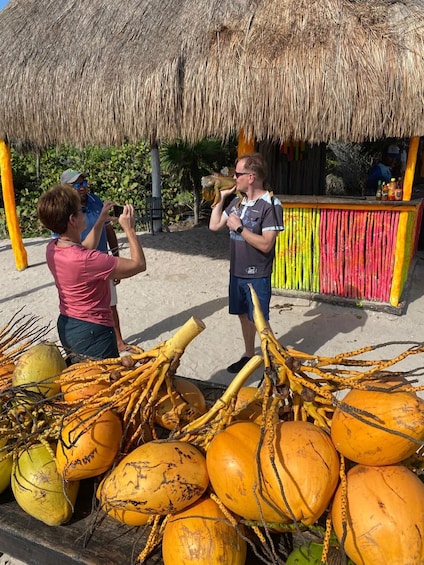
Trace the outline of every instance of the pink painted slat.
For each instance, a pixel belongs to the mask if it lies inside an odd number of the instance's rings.
[[[365,264],[364,266],[366,279],[365,280],[365,292],[364,296],[368,299],[373,300],[375,296],[376,280],[376,272],[375,268],[376,256],[376,251],[374,243],[374,214],[368,212],[365,230]]]

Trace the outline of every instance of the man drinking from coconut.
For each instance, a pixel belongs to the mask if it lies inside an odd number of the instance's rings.
[[[257,293],[265,320],[269,320],[269,307],[271,295],[271,275],[275,251],[275,244],[278,232],[284,230],[281,202],[269,193],[264,184],[267,173],[266,164],[261,154],[255,153],[239,157],[234,175],[234,188],[220,191],[220,199],[212,209],[209,226],[212,231],[217,231],[225,227],[230,229],[230,272],[229,295],[229,312],[239,316],[245,349],[241,358],[226,369],[231,373],[238,373],[255,353],[255,343],[256,329],[253,319],[253,305],[249,287],[250,283]],[[224,204],[227,197],[237,191],[242,194],[242,200],[236,195],[224,210]]]

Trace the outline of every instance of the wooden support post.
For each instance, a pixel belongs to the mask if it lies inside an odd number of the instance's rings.
[[[250,137],[246,137],[243,129],[240,129],[238,137],[238,152],[237,150],[238,157],[245,154],[253,153],[255,150],[255,140],[253,135]]]
[[[23,244],[16,208],[10,153],[10,147],[4,140],[0,140],[0,170],[2,190],[6,221],[17,270],[22,270],[28,267],[27,254]]]
[[[411,200],[412,190],[415,173],[416,164],[420,138],[417,136],[415,136],[410,138],[407,161],[403,183],[403,200],[407,201]]]
[[[408,212],[400,212],[398,228],[396,238],[394,265],[392,282],[390,294],[390,304],[393,306],[398,306],[401,297],[402,289],[402,280],[405,261],[406,238],[408,218]],[[403,200],[407,201],[411,200],[412,190],[419,144],[419,137],[415,136],[410,138],[406,168],[403,183]]]

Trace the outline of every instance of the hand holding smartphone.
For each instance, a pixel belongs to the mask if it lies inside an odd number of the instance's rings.
[[[115,217],[118,217],[123,213],[124,207],[119,205],[114,205],[113,208],[113,212]]]

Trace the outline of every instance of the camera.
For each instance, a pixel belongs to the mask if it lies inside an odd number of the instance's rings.
[[[114,205],[113,208],[113,212],[115,217],[118,217],[123,213],[124,207],[119,205]]]

